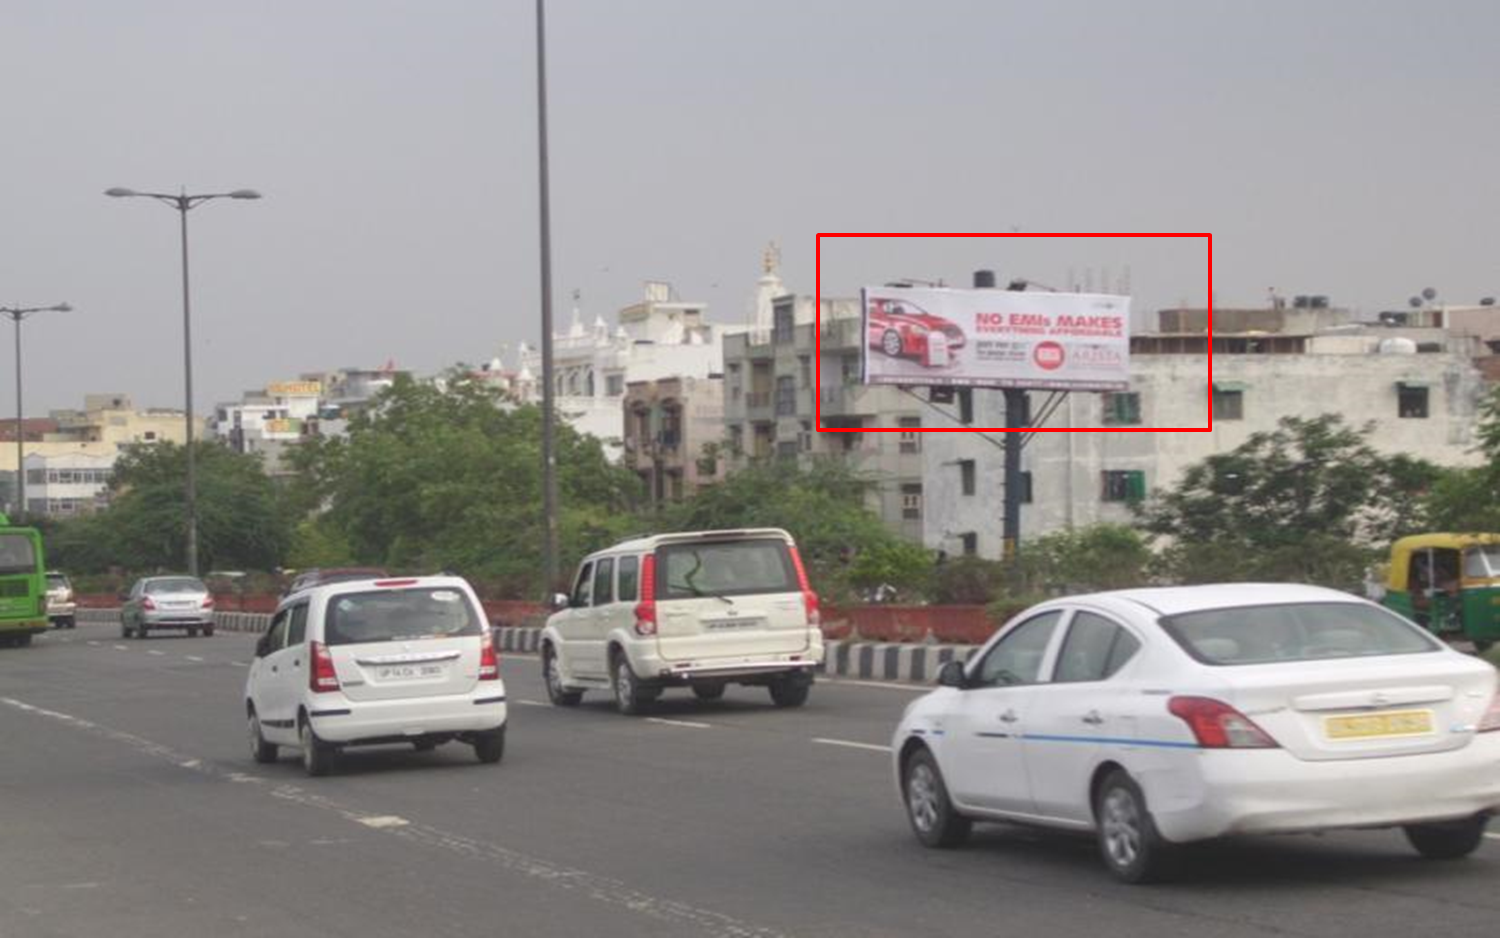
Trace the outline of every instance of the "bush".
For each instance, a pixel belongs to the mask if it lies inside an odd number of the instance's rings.
[[[937,604],[984,605],[996,598],[1002,590],[1005,580],[1005,565],[1000,562],[988,560],[974,556],[966,556],[947,560],[936,565],[932,572],[930,594],[932,601]]]

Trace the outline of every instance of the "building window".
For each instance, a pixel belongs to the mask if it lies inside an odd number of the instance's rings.
[[[792,344],[794,340],[795,323],[794,308],[790,303],[776,306],[773,310],[773,327],[772,340],[773,344],[781,345]]]
[[[921,519],[922,511],[922,485],[918,483],[901,484],[902,512],[902,519],[916,521]]]
[[[812,372],[810,356],[806,355],[798,356],[799,369],[800,387],[807,388],[812,385]]]
[[[800,449],[804,452],[810,452],[813,447],[813,433],[810,421],[801,421],[800,426],[799,439]]]
[[[42,469],[28,469],[26,473],[28,485],[41,485],[47,483],[46,470]]]
[[[796,389],[795,380],[792,376],[784,375],[776,378],[775,415],[780,416],[790,416],[796,414]]]
[[[1020,502],[1023,504],[1030,504],[1033,500],[1033,475],[1031,471],[1027,470],[1021,472],[1020,477]]]
[[[920,437],[914,428],[921,428],[921,419],[917,417],[905,417],[900,419],[899,425],[903,429],[899,436],[899,452],[903,454],[914,454],[921,452]]]
[[[1135,470],[1108,470],[1103,472],[1103,488],[1102,499],[1106,502],[1139,502],[1145,498],[1145,475],[1143,471]]]
[[[146,431],[143,435],[145,441],[155,441],[157,438],[157,434],[153,431]]]
[[[1214,419],[1225,420],[1244,420],[1243,405],[1244,394],[1242,389],[1216,385],[1213,389],[1212,402],[1212,410]]]
[[[963,556],[976,556],[978,552],[978,541],[976,532],[965,532],[960,535]]]
[[[1429,389],[1425,386],[1402,384],[1398,384],[1398,417],[1424,419],[1429,417]]]
[[[612,397],[618,397],[624,394],[624,374],[608,374],[606,377],[606,395]]]
[[[778,441],[776,445],[776,454],[779,459],[786,459],[793,460],[797,457],[799,445],[797,441]]]
[[[976,463],[972,460],[961,460],[959,464],[961,479],[961,495],[972,496],[976,494]]]
[[[729,427],[729,447],[732,455],[737,456],[743,453],[744,445],[744,428],[742,424],[731,424]]]
[[[966,425],[974,423],[973,394],[972,389],[964,388],[957,390],[957,395],[959,407],[959,421]]]
[[[1140,408],[1140,396],[1138,392],[1105,392],[1103,398],[1104,425],[1127,425],[1141,423]]]

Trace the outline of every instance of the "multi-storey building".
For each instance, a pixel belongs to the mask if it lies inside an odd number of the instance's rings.
[[[1129,523],[1132,503],[1156,489],[1172,487],[1190,464],[1242,445],[1252,434],[1274,429],[1282,417],[1338,414],[1352,427],[1372,426],[1370,444],[1384,453],[1407,453],[1445,466],[1475,463],[1473,428],[1486,386],[1475,360],[1477,339],[1431,326],[1387,326],[1349,322],[1333,310],[1214,310],[1212,381],[1209,377],[1207,318],[1202,311],[1162,311],[1162,332],[1133,336],[1130,389],[1119,393],[1074,393],[1066,397],[1044,426],[1104,429],[1033,435],[1023,451],[1022,540],[1054,531],[1101,522]],[[925,544],[948,552],[1000,557],[1004,472],[998,434],[943,433],[929,435],[924,448]],[[969,422],[952,413],[934,422],[942,426],[1006,427],[1002,393],[976,390]],[[1135,428],[1208,426],[1210,397],[1213,404],[1213,432],[1128,432]],[[1041,411],[1047,392],[1031,392],[1033,412]]]
[[[916,539],[922,532],[922,479],[921,436],[911,431],[922,425],[922,403],[896,388],[863,386],[860,382],[864,335],[858,299],[824,299],[821,308],[821,331],[814,314],[816,299],[787,293],[769,263],[758,287],[755,319],[749,329],[725,337],[724,412],[726,448],[734,464],[780,457],[810,464],[821,458],[837,458],[872,480],[871,505],[892,528]],[[816,410],[820,406],[823,426],[853,432],[818,432]],[[854,432],[879,427],[893,432]]]
[[[716,327],[706,321],[706,305],[677,299],[668,283],[648,282],[643,300],[619,311],[617,327],[612,330],[600,317],[586,329],[576,308],[569,331],[554,336],[554,399],[558,414],[578,431],[603,439],[610,457],[618,459],[623,452],[625,391],[628,383],[674,377],[702,379],[722,371],[722,338]],[[541,350],[522,345],[517,392],[523,401],[540,402],[541,389],[533,377],[542,375]]]
[[[675,377],[628,383],[624,400],[624,465],[640,476],[652,504],[682,500],[719,479],[724,420],[723,381],[716,376],[707,378]]]

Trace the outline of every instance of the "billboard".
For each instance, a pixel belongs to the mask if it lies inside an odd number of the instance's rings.
[[[301,418],[272,418],[264,421],[262,427],[262,437],[266,439],[295,439],[303,436],[304,422]]]
[[[1051,293],[918,287],[868,287],[862,291],[865,381],[870,384],[1116,391],[1128,389],[1130,297],[1104,294]]]
[[[321,382],[311,380],[277,382],[267,385],[267,395],[276,398],[299,397],[319,397],[322,392]]]

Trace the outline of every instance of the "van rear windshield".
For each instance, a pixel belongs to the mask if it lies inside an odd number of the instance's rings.
[[[799,587],[795,569],[785,541],[770,539],[670,544],[658,548],[655,593],[658,600],[706,596],[725,597],[739,595],[797,592]]]
[[[20,534],[0,534],[0,574],[30,573],[36,571],[37,561],[32,540],[29,536]]]
[[[1379,607],[1355,603],[1315,602],[1226,608],[1179,614],[1160,619],[1161,626],[1191,655],[1205,664],[1231,666],[1429,652],[1441,645],[1415,625]]]
[[[380,590],[336,595],[327,602],[325,641],[330,645],[429,639],[482,634],[482,619],[464,593],[456,588],[427,588]]]

